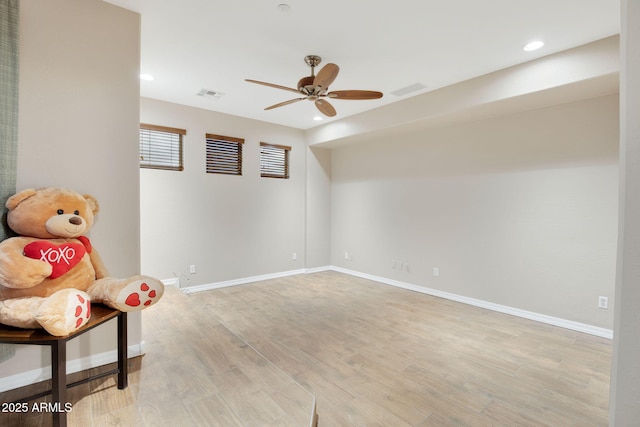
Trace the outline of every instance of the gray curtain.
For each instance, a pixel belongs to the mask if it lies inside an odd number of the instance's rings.
[[[18,107],[18,87],[19,45],[18,41],[19,33],[19,0],[0,0],[0,198],[2,217],[2,227],[0,227],[0,241],[7,237],[7,230],[5,224],[5,200],[16,191],[17,152]],[[0,362],[10,358],[14,355],[15,345],[0,345]]]
[[[0,0],[0,201],[4,218],[4,205],[8,197],[15,193],[16,179],[17,147],[18,109],[18,35],[19,0]],[[0,241],[7,237],[4,221],[0,236]]]

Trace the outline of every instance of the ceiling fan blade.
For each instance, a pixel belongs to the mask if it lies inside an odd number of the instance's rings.
[[[384,95],[381,92],[364,90],[343,90],[341,91],[333,91],[328,93],[327,96],[333,99],[360,100],[379,99]]]
[[[307,99],[305,98],[295,98],[297,99],[293,99],[276,104],[270,106],[265,108],[264,110],[269,110],[280,107],[297,102]]]
[[[279,85],[260,81],[249,79],[245,79],[245,81],[270,87],[285,90],[294,92],[299,94],[300,92],[299,90],[292,88]]]
[[[336,111],[334,107],[327,101],[323,99],[319,99],[315,100],[315,104],[319,111],[325,115],[329,117],[332,117],[336,115]]]
[[[339,67],[335,64],[331,63],[328,63],[320,70],[314,80],[313,85],[316,86],[320,86],[326,89],[330,86],[337,76],[339,71]]]

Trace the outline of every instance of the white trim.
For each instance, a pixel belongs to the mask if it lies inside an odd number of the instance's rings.
[[[330,270],[375,281],[384,284],[450,300],[539,322],[609,339],[613,339],[613,331],[608,329],[569,320],[555,317],[489,302],[412,284],[343,268],[335,266],[325,266],[308,269],[295,270],[250,277],[183,288],[183,293],[192,293],[251,283],[266,280],[302,274],[310,274]]]
[[[438,297],[515,316],[580,332],[609,339],[613,339],[613,330],[564,319],[497,304],[485,301],[424,287],[369,274],[346,269],[340,267],[332,266],[328,269],[338,272],[375,281],[384,284]]]
[[[189,287],[182,289],[184,293],[192,293],[251,283],[266,280],[302,274],[310,274],[330,270],[375,281],[384,284],[450,300],[474,306],[535,321],[609,339],[613,339],[613,330],[573,321],[524,310],[442,291],[382,277],[334,266],[326,266],[307,269],[294,270],[244,278]]]
[[[319,267],[307,269],[305,270],[305,274],[310,274],[322,272],[324,271],[328,271],[332,270],[332,267],[330,266],[326,266],[322,267]]]
[[[302,274],[310,274],[325,271],[334,271],[378,282],[383,284],[438,297],[511,315],[609,339],[613,339],[613,331],[608,329],[528,311],[428,288],[369,274],[334,266],[328,266],[309,269],[294,270],[244,278],[184,288],[182,292],[191,293],[251,283],[266,280]],[[24,372],[14,375],[0,378],[0,392],[6,391],[43,381],[51,378],[51,366]],[[78,359],[67,361],[67,370],[68,374],[116,362],[117,358],[117,350],[110,351]],[[145,353],[145,344],[143,340],[139,343],[128,345],[128,358],[140,356]],[[168,279],[161,281],[168,286],[178,286],[178,279]]]
[[[278,278],[302,274],[306,274],[307,270],[303,269],[295,270],[249,277],[213,283],[186,287],[181,290],[187,294],[200,292],[208,290],[216,289],[245,284]]]
[[[182,288],[182,291],[187,294],[200,292],[215,289],[240,285],[266,280],[291,276],[302,274],[309,274],[332,270],[332,266],[325,266],[306,269],[291,270],[284,272],[261,275],[225,281],[193,286]],[[174,285],[179,287],[179,279],[175,278],[176,279],[163,279],[162,281],[165,286],[170,286]]]
[[[32,370],[1,378],[0,379],[0,392],[3,392],[51,379],[51,366]],[[117,362],[117,350],[113,350],[81,358],[67,361],[67,374],[73,373]],[[143,340],[142,342],[128,346],[128,358],[140,356],[144,354],[145,344]]]
[[[174,286],[179,287],[179,279],[177,278],[173,278],[169,279],[164,279],[160,281],[165,285],[163,286]]]

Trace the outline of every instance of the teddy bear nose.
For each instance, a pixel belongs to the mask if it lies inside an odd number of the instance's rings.
[[[82,218],[76,216],[72,216],[74,217],[69,218],[69,222],[74,225],[81,225],[82,223]]]

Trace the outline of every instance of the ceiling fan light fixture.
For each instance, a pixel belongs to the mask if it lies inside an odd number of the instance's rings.
[[[544,42],[539,40],[529,42],[522,48],[526,51],[534,51],[540,49],[543,45],[544,47]]]

